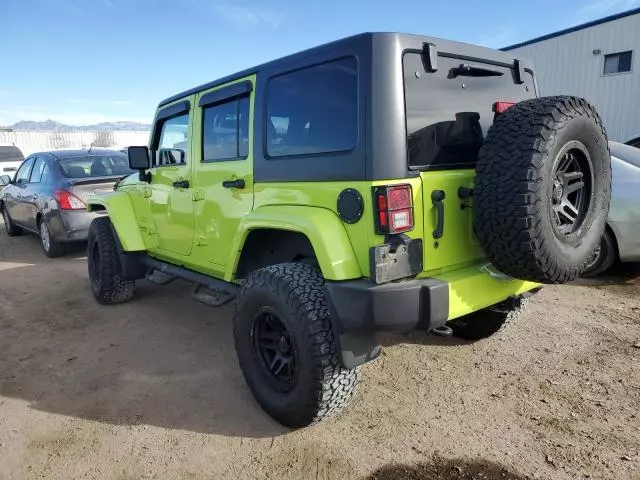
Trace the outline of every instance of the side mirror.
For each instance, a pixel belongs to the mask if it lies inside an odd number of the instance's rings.
[[[130,146],[127,151],[128,155],[129,165],[132,170],[138,170],[140,174],[140,181],[148,182],[150,175],[146,171],[151,166],[149,150],[147,146]]]
[[[0,178],[0,186],[4,186],[9,184],[12,183],[11,177],[8,175],[1,175]]]

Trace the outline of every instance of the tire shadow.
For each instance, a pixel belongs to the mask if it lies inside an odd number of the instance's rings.
[[[456,459],[445,459],[436,455],[430,462],[411,465],[390,464],[380,468],[362,480],[492,480],[527,480],[531,478],[508,470],[503,466],[496,463],[484,460]]]

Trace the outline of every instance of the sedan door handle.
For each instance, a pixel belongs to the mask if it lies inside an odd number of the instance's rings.
[[[223,187],[228,188],[236,188],[241,189],[245,188],[245,183],[244,179],[238,179],[234,180],[229,180],[223,181]]]
[[[173,187],[178,188],[189,188],[190,184],[188,180],[179,180],[181,181],[176,181],[172,183]]]

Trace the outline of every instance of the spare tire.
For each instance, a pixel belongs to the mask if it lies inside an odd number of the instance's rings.
[[[487,257],[498,270],[515,278],[542,283],[562,283],[574,279],[584,271],[602,237],[609,208],[611,185],[611,160],[605,131],[596,110],[582,98],[557,96],[532,99],[513,105],[495,119],[479,152],[474,193],[475,231]]]

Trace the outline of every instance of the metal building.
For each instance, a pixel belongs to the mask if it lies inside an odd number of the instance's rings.
[[[640,136],[640,8],[639,8],[504,48],[503,50],[513,52],[514,56],[528,59],[533,62],[541,95],[567,94],[580,96],[594,104],[604,121],[609,138],[616,141],[627,142]]]

